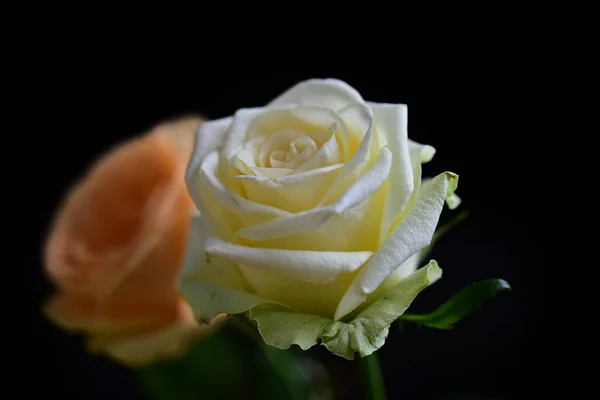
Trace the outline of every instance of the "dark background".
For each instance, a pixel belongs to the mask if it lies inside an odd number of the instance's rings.
[[[431,255],[444,270],[443,279],[416,299],[410,311],[429,311],[466,285],[477,280],[498,277],[509,281],[513,291],[502,293],[451,331],[409,328],[403,334],[392,328],[385,346],[379,351],[390,399],[517,399],[543,395],[545,372],[551,368],[546,349],[549,344],[543,328],[546,269],[535,230],[539,206],[533,199],[535,175],[540,167],[536,160],[541,132],[521,123],[516,118],[527,99],[499,78],[488,81],[464,80],[425,91],[414,77],[368,71],[361,73],[320,72],[308,73],[272,73],[269,78],[239,74],[201,74],[187,82],[160,81],[153,74],[144,78],[144,70],[110,79],[91,74],[82,78],[65,77],[52,82],[37,103],[45,116],[37,140],[28,156],[33,161],[27,165],[36,182],[27,181],[19,189],[36,196],[25,221],[14,234],[27,239],[18,243],[19,267],[22,301],[28,329],[17,337],[28,356],[14,364],[20,376],[36,376],[35,385],[21,385],[21,390],[44,388],[46,394],[66,399],[92,398],[135,399],[139,396],[128,371],[101,358],[86,356],[80,338],[67,335],[44,320],[38,310],[51,289],[43,275],[39,252],[53,211],[67,188],[95,158],[124,139],[143,132],[165,119],[198,112],[212,119],[231,115],[237,108],[263,105],[298,81],[313,77],[337,77],[355,87],[366,100],[408,104],[410,139],[435,146],[438,151],[433,161],[425,166],[424,175],[434,175],[448,169],[461,175],[457,194],[464,200],[460,208],[470,210],[470,217],[440,241]],[[347,398],[362,398],[359,381],[349,374]],[[319,350],[314,351],[334,368],[340,361]],[[453,213],[445,208],[442,223]]]

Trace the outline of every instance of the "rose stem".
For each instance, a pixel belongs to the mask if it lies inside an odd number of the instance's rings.
[[[386,393],[383,378],[377,353],[376,352],[368,356],[359,359],[362,372],[366,386],[366,390],[369,400],[386,400]]]

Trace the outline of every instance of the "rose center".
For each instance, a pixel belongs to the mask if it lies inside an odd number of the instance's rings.
[[[317,146],[313,139],[306,135],[304,135],[289,143],[287,150],[275,150],[270,154],[268,167],[283,168],[291,169],[295,168],[312,157],[318,150]]]
[[[295,130],[286,130],[275,133],[261,144],[259,160],[262,167],[288,169],[293,169],[307,161],[315,155],[319,151],[319,146],[311,136],[310,134]]]

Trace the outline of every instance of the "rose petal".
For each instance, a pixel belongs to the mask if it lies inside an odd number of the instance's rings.
[[[187,182],[189,191],[199,210],[211,210],[203,215],[212,230],[227,240],[234,240],[233,233],[242,226],[251,225],[290,214],[283,210],[250,201],[229,190],[217,177],[219,158],[218,152],[214,151],[205,157],[198,173],[189,177]]]
[[[388,187],[386,201],[381,226],[381,241],[385,237],[391,224],[406,204],[414,188],[413,172],[409,152],[407,128],[407,107],[403,105],[390,104],[368,103],[372,110],[378,133],[385,140],[384,144],[388,145],[393,155],[393,161],[388,182]]]
[[[413,173],[413,181],[414,189],[407,203],[413,204],[420,194],[420,188],[427,182],[431,181],[431,178],[422,180],[422,164],[431,161],[436,150],[431,146],[427,145],[423,145],[413,141],[409,140],[409,151],[411,166]],[[388,229],[386,233],[382,232],[380,239],[382,244],[395,229],[402,217],[402,213],[399,213],[394,219],[392,223],[388,225]]]
[[[450,172],[446,172],[439,175],[426,185],[423,185],[413,205],[409,204],[403,213],[401,221],[393,232],[384,243],[361,269],[341,301],[335,315],[335,319],[338,320],[348,314],[365,301],[367,294],[371,293],[399,266],[430,243],[438,222],[445,200],[449,195],[449,188],[455,186],[458,176]]]
[[[220,312],[233,314],[243,312],[256,306],[256,305],[271,302],[254,293],[235,264],[221,258],[213,259],[205,254],[205,244],[211,236],[210,229],[203,217],[196,216],[192,218],[190,231],[187,241],[185,255],[176,283],[176,288],[192,308],[198,319],[211,318]]]
[[[327,284],[333,282],[340,274],[355,271],[373,254],[369,251],[357,252],[313,251],[269,249],[246,247],[225,242],[219,239],[213,238],[207,241],[205,245],[205,251],[210,258],[217,257],[224,260],[251,266],[268,272],[275,271],[305,282],[319,284]]]
[[[297,84],[279,96],[267,105],[269,107],[287,105],[292,105],[315,106],[327,108],[336,111],[346,106],[356,103],[364,103],[363,99],[357,91],[346,83],[337,79],[310,79]]]
[[[394,270],[380,285],[374,292],[368,294],[364,302],[360,306],[360,310],[376,301],[395,288],[398,284],[400,282],[415,272],[419,267],[423,259],[423,251],[419,251]]]
[[[338,125],[334,123],[330,126],[331,138],[321,146],[321,148],[310,158],[300,165],[294,168],[293,174],[296,174],[341,163],[342,161],[342,152],[336,138],[336,132],[338,132]],[[347,133],[343,135],[347,137]]]
[[[265,108],[243,108],[245,109],[240,109],[236,112],[226,133],[226,137],[220,150],[221,156],[228,160],[235,153],[240,150],[249,138],[250,129],[256,118],[264,112]]]
[[[371,110],[368,106],[360,104],[354,104],[340,111],[340,116],[345,119],[349,119],[354,126],[366,130],[358,148],[349,161],[342,170],[334,183],[332,184],[318,204],[319,207],[329,204],[338,199],[363,173],[368,166],[372,154],[377,154],[380,148],[374,148],[374,144],[372,140],[372,123],[373,115]]]
[[[374,192],[386,181],[392,164],[392,155],[388,148],[383,148],[374,165],[358,179],[337,201],[326,207],[314,209],[271,220],[263,223],[243,228],[236,232],[236,236],[251,240],[264,240],[283,237],[302,232],[317,230],[331,218],[335,216],[340,216],[369,199]],[[328,235],[345,235],[347,232],[329,231]],[[364,219],[364,215],[360,215],[358,219]]]
[[[243,149],[236,154],[236,157],[233,158],[233,166],[238,169],[243,173],[253,174],[253,169],[257,167],[256,160],[258,151],[255,149],[251,149]]]
[[[244,148],[246,143],[253,142],[263,137],[268,137],[283,131],[287,131],[291,133],[304,133],[312,137],[319,145],[323,145],[322,137],[330,138],[332,133],[328,130],[332,124],[336,124],[338,129],[335,134],[344,155],[347,160],[349,148],[349,134],[345,123],[335,112],[330,109],[311,106],[291,106],[290,105],[263,109],[258,108],[237,110],[221,152],[224,157],[230,162],[237,152]],[[267,166],[264,159],[262,163],[256,162],[260,166]]]
[[[168,325],[162,329],[156,329],[149,332],[131,337],[127,336],[121,337],[91,337],[87,345],[90,353],[102,352],[130,367],[142,367],[160,359],[175,359],[182,356],[193,342],[210,333],[212,327],[207,326],[201,327],[189,320],[184,323],[176,323]],[[223,314],[218,319],[224,319]]]
[[[281,217],[290,214],[279,209],[254,202],[249,200],[229,191],[220,181],[216,175],[217,165],[219,161],[219,157],[216,151],[209,154],[204,160],[201,166],[201,177],[205,184],[222,206],[231,211],[241,213],[262,214],[274,217]]]
[[[156,321],[162,317],[162,313],[153,313],[151,309],[128,308],[126,309],[115,307],[107,309],[95,299],[71,294],[60,293],[53,296],[44,306],[44,314],[54,323],[68,331],[77,332],[86,332],[94,334],[116,334],[156,325]]]
[[[294,170],[283,168],[268,168],[256,167],[251,169],[254,175],[239,175],[234,177],[237,179],[248,178],[252,179],[256,178],[257,179],[276,180],[290,175]]]
[[[363,104],[353,104],[339,110],[338,114],[342,120],[346,123],[350,135],[350,154],[354,155],[356,152],[360,144],[363,140],[372,123],[373,115],[369,107]],[[379,146],[380,148],[384,146]]]
[[[225,139],[225,136],[233,119],[232,117],[228,117],[217,120],[208,121],[201,124],[196,134],[194,147],[185,175],[186,180],[190,178],[196,174],[204,157],[211,152],[216,150],[221,146]]]
[[[430,145],[426,145],[418,143],[409,139],[408,141],[409,147],[409,152],[414,153],[419,155],[421,163],[427,163],[431,161],[436,153],[436,149]]]
[[[280,171],[279,169],[265,168],[268,172],[266,176],[239,175],[234,178],[241,180],[245,191],[248,198],[259,203],[275,207],[292,213],[304,211],[308,209],[314,208],[317,203],[324,193],[331,185],[338,175],[344,164],[338,164],[322,168],[312,170],[297,174],[290,174],[286,176],[278,177],[271,172]]]
[[[322,143],[328,140],[333,135],[329,134],[324,134],[321,132],[310,133],[297,130],[286,129],[281,131],[280,131],[266,137],[261,144],[258,152],[257,163],[258,167],[272,167],[283,168],[284,166],[273,165],[272,161],[269,165],[270,158],[275,151],[282,151],[286,154],[290,148],[290,144],[299,139],[306,137],[311,144],[315,154],[318,146],[317,143]],[[287,161],[277,161],[283,164],[287,163]],[[287,168],[292,169],[295,167],[285,166]]]

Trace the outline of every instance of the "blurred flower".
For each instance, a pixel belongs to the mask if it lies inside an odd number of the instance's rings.
[[[203,120],[199,117],[193,116],[160,124],[145,134],[122,143],[99,159],[68,193],[53,222],[44,250],[44,262],[47,274],[57,287],[57,292],[45,305],[45,314],[56,324],[66,330],[87,334],[89,350],[106,354],[116,360],[129,365],[142,365],[157,359],[178,355],[192,342],[207,332],[207,324],[197,324],[190,308],[175,291],[174,284],[182,258],[193,204],[186,191],[184,173],[193,145],[195,131]]]

